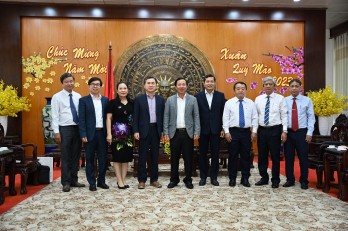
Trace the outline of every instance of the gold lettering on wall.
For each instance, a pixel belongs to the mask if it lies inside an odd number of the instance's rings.
[[[248,69],[249,70],[248,66],[242,67],[241,67],[239,63],[237,63],[233,65],[233,72],[231,73],[236,74],[244,74],[245,77],[248,73]]]
[[[59,48],[59,46],[52,46],[54,45],[50,46],[47,50],[46,54],[47,58],[61,57],[65,57],[69,54],[68,50],[63,48],[64,47]]]
[[[93,60],[97,60],[100,54],[99,51],[93,51],[86,49],[88,48],[83,48],[79,47],[81,48],[74,48],[73,51],[75,60],[76,59],[93,58],[95,59]]]
[[[79,67],[75,64],[70,63],[66,63],[64,64],[65,72],[68,72],[74,74],[80,73],[84,73],[84,67]]]
[[[242,53],[241,50],[239,50],[235,53],[230,53],[230,49],[228,48],[222,48],[220,51],[221,54],[222,52],[222,57],[221,55],[220,60],[246,60],[248,56],[247,57],[247,53]]]
[[[253,69],[253,74],[268,74],[272,73],[272,68],[268,67],[261,63],[260,65],[260,63],[256,63],[252,65]]]
[[[98,74],[106,73],[107,71],[107,66],[103,66],[98,63],[99,64],[91,64],[87,67],[90,68],[90,73],[91,75]]]

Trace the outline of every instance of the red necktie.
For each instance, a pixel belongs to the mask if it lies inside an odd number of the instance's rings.
[[[297,109],[296,98],[293,98],[292,113],[292,129],[293,131],[297,131],[299,129],[298,120],[298,113]]]

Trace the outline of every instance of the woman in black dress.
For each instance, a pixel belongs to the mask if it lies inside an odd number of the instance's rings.
[[[111,144],[112,152],[112,160],[116,175],[117,179],[117,184],[119,189],[124,189],[129,187],[126,183],[126,178],[128,167],[128,162],[131,162],[133,157],[133,134],[131,125],[132,123],[132,119],[134,102],[128,96],[128,88],[125,82],[119,82],[117,85],[117,94],[116,98],[110,101],[107,108],[107,117],[106,121],[107,131],[107,142]]]

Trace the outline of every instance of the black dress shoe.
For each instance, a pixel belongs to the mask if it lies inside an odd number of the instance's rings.
[[[308,183],[301,183],[301,189],[307,190],[308,188]]]
[[[204,186],[206,184],[206,180],[205,179],[201,179],[199,182],[199,186]]]
[[[291,187],[295,185],[295,183],[293,182],[288,181],[282,186],[285,187]]]
[[[215,186],[219,186],[219,182],[217,180],[213,180],[212,179],[211,184]]]
[[[105,183],[98,183],[97,186],[98,187],[105,189],[109,189],[109,186]]]
[[[233,179],[229,181],[229,186],[232,187],[236,186],[236,181],[237,180]]]
[[[117,184],[118,189],[126,189],[127,188],[126,185],[122,186],[123,187],[119,186],[118,181]]]
[[[130,186],[129,185],[125,185],[125,188],[129,188]]]
[[[272,184],[272,188],[279,188],[279,182],[273,182]]]
[[[260,180],[254,184],[257,186],[268,185],[268,180],[262,179]]]
[[[186,182],[188,183],[185,183],[186,188],[191,189],[195,188],[194,187],[192,183],[190,182]]]
[[[243,179],[245,178],[241,179],[241,184],[246,187],[250,187],[250,184],[248,179]]]
[[[85,187],[85,184],[84,184],[78,182],[70,184],[71,187]]]
[[[62,191],[65,192],[69,192],[70,190],[70,185],[64,185]]]
[[[167,187],[168,188],[175,188],[173,187],[177,186],[178,183],[172,182],[170,182]]]
[[[89,188],[90,191],[97,191],[97,189],[95,185],[90,185]]]

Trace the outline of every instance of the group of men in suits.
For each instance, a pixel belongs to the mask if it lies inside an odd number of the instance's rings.
[[[287,182],[282,186],[289,187],[295,184],[293,170],[295,150],[300,158],[301,175],[300,180],[302,190],[308,188],[307,150],[314,128],[314,115],[312,102],[309,98],[299,94],[301,89],[301,81],[296,79],[290,81],[290,91],[292,95],[285,98],[275,92],[276,81],[271,77],[267,77],[262,80],[265,94],[256,97],[255,102],[246,97],[247,85],[243,82],[236,82],[233,88],[235,96],[227,101],[223,93],[215,90],[216,78],[211,74],[204,76],[204,90],[193,96],[187,93],[188,85],[186,78],[179,78],[174,81],[176,94],[169,97],[166,102],[162,96],[155,94],[157,87],[157,79],[151,76],[146,77],[143,82],[145,93],[136,97],[133,119],[133,126],[134,138],[139,141],[139,158],[138,189],[144,189],[147,179],[146,162],[148,153],[151,159],[151,170],[150,185],[157,188],[163,187],[158,181],[158,157],[160,140],[170,141],[171,161],[171,170],[169,188],[177,186],[180,181],[178,172],[180,155],[183,155],[185,173],[184,184],[189,189],[193,189],[192,178],[192,160],[194,149],[194,139],[199,141],[199,161],[200,177],[199,186],[205,186],[209,174],[207,154],[210,150],[211,157],[210,181],[212,185],[219,186],[218,178],[219,168],[219,148],[221,139],[225,138],[229,144],[229,186],[234,187],[236,184],[238,155],[240,156],[241,176],[241,184],[246,187],[250,187],[249,179],[250,175],[250,152],[253,140],[257,138],[258,154],[258,165],[261,178],[255,185],[259,186],[268,184],[269,178],[267,171],[268,165],[268,154],[270,153],[272,161],[272,188],[278,188],[280,183],[279,174],[280,163],[279,158],[281,142],[285,142],[286,166]],[[106,139],[105,110],[108,99],[100,94],[102,83],[101,79],[93,76],[88,82],[90,92],[89,96],[82,97],[72,90],[74,86],[74,78],[70,73],[66,73],[61,76],[63,90],[52,97],[52,122],[56,141],[61,143],[62,161],[62,176],[61,181],[64,193],[70,191],[70,187],[84,187],[85,185],[78,182],[77,173],[81,141],[85,144],[86,158],[86,175],[91,191],[95,191],[97,186],[106,189],[110,188],[105,182],[106,163]],[[94,153],[97,153],[99,165],[97,181],[94,175]],[[76,139],[78,133],[81,139]],[[79,114],[77,118],[77,107]]]

